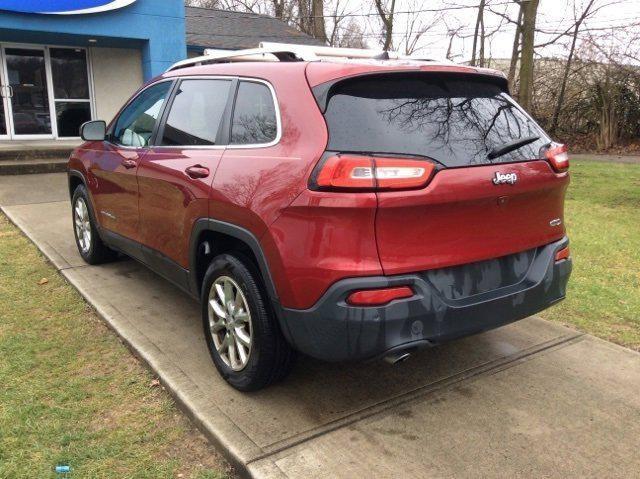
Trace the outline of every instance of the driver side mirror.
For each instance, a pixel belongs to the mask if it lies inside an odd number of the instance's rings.
[[[106,122],[101,120],[92,121],[86,122],[80,127],[80,134],[81,138],[85,141],[104,141],[106,137]]]

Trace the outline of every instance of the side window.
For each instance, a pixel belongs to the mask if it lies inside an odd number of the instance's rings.
[[[232,82],[228,80],[194,79],[196,80],[182,80],[171,105],[164,129],[161,145],[180,145],[193,146],[214,145],[223,116],[227,101],[230,87]]]
[[[142,147],[148,146],[152,134],[163,104],[167,97],[172,84],[171,82],[165,81],[152,86],[148,88],[138,95],[123,111],[119,117],[113,130],[112,137],[115,142],[123,146]]]
[[[275,107],[271,91],[265,84],[247,81],[241,81],[238,90],[234,111],[231,132],[231,144],[260,144],[269,143],[275,140],[277,135],[277,121]]]

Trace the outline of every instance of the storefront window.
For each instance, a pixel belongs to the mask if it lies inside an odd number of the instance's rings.
[[[79,130],[81,125],[86,122],[91,120],[91,111],[89,102],[60,102],[56,101],[56,114],[58,134],[59,137],[75,137],[79,136]]]
[[[79,129],[82,123],[91,120],[90,93],[89,89],[88,72],[86,50],[78,48],[50,48],[52,79],[56,112],[57,128],[58,137],[79,137]]]
[[[51,48],[50,51],[54,90],[54,97],[57,99],[89,99],[89,90],[87,62],[86,53],[84,49],[59,48]]]

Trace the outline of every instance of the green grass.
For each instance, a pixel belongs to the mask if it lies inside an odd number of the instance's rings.
[[[170,397],[86,305],[79,295],[44,259],[26,238],[0,214],[0,478],[55,478],[54,467],[59,464],[67,464],[74,468],[70,478],[221,478],[231,473],[224,462],[176,408]]]
[[[544,318],[566,324],[581,330],[640,351],[640,164],[622,164],[584,161],[573,163],[571,167],[572,181],[567,198],[565,218],[571,243],[571,252],[574,262],[574,269],[570,281],[566,300],[541,314]]]

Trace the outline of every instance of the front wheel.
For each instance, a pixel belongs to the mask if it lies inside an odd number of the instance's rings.
[[[84,261],[90,264],[99,264],[114,260],[118,254],[106,246],[102,241],[98,233],[94,215],[91,209],[89,200],[86,188],[82,184],[75,189],[72,199],[72,215],[74,234],[78,250]]]
[[[202,313],[204,332],[208,347],[215,366],[224,379],[235,388],[242,391],[251,391],[261,389],[282,378],[289,372],[292,366],[294,353],[281,333],[278,323],[267,301],[260,282],[259,274],[249,259],[238,253],[220,255],[213,259],[205,275],[202,294]]]

